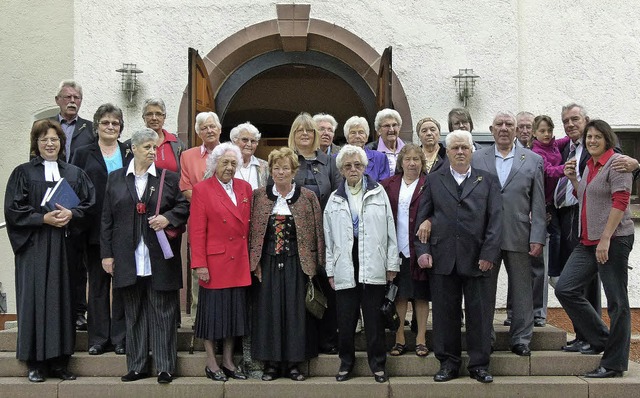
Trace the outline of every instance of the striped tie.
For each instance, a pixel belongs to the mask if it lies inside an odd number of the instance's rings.
[[[556,207],[560,208],[566,205],[566,195],[568,190],[573,188],[569,180],[566,176],[562,176],[559,181],[557,187],[555,199]],[[572,141],[570,144],[570,151],[567,160],[574,158],[576,154],[576,146]]]

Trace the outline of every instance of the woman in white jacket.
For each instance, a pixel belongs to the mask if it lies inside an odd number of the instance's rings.
[[[396,232],[392,210],[386,193],[382,186],[364,174],[368,161],[364,149],[351,145],[345,145],[337,155],[336,164],[345,180],[330,196],[324,212],[324,230],[326,245],[326,271],[331,285],[336,291],[339,337],[339,356],[342,362],[335,380],[344,381],[350,378],[355,360],[355,329],[361,306],[363,311],[369,365],[376,381],[382,383],[388,380],[385,370],[386,359],[384,325],[380,309],[385,293],[386,282],[392,280],[399,268]]]

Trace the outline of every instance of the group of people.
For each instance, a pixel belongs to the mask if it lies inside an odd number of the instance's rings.
[[[640,168],[638,160],[620,154],[615,133],[605,121],[589,120],[583,107],[572,103],[561,110],[567,138],[555,140],[550,116],[497,112],[490,127],[496,145],[482,147],[472,139],[473,122],[467,109],[455,108],[448,115],[449,132],[442,143],[440,122],[427,116],[415,125],[420,145],[401,140],[402,117],[392,108],[379,111],[373,123],[377,137],[371,140],[368,119],[354,115],[343,124],[346,143],[341,149],[333,141],[338,124],[332,115],[300,113],[291,124],[287,147],[273,150],[265,161],[254,156],[262,133],[248,121],[230,130],[230,142],[220,143],[222,125],[215,112],[198,113],[193,124],[202,144],[189,149],[163,126],[167,111],[162,99],[146,99],[142,115],[146,128],[134,132],[126,143],[119,140],[124,127],[123,111],[111,103],[98,106],[92,122],[78,117],[83,91],[75,81],[62,81],[56,99],[61,111],[57,118],[35,121],[30,135],[32,159],[13,170],[5,194],[5,216],[16,263],[16,288],[19,326],[17,358],[27,363],[29,381],[40,382],[48,376],[74,380],[66,365],[74,349],[75,328],[83,328],[81,264],[86,264],[89,286],[87,305],[88,353],[97,356],[111,349],[126,357],[128,373],[120,378],[126,383],[151,376],[150,348],[158,383],[170,383],[175,375],[177,356],[177,327],[180,323],[179,290],[183,287],[181,243],[187,225],[195,336],[204,340],[206,355],[205,376],[215,381],[242,380],[253,370],[261,370],[261,380],[270,381],[283,376],[295,381],[306,380],[300,364],[322,353],[339,355],[338,382],[350,379],[355,363],[355,334],[359,321],[365,326],[368,364],[376,382],[387,382],[385,324],[380,308],[391,283],[399,287],[395,302],[401,321],[412,303],[416,336],[415,355],[428,356],[426,334],[429,306],[432,302],[433,350],[441,365],[433,380],[444,382],[459,376],[461,362],[462,302],[464,298],[469,376],[485,384],[494,380],[488,369],[494,340],[493,321],[499,268],[503,262],[508,273],[508,323],[512,353],[528,357],[534,326],[545,326],[547,271],[557,296],[573,322],[578,337],[562,350],[603,355],[599,366],[586,377],[617,377],[627,369],[630,339],[630,314],[627,290],[627,262],[633,243],[633,225],[628,207],[632,181]],[[79,205],[47,210],[42,197],[63,178],[79,198]],[[305,293],[311,283],[327,297],[327,308],[320,320],[305,309]],[[611,327],[601,322],[599,300],[600,279],[607,295]],[[388,355],[399,356],[408,350],[402,326]],[[243,338],[243,364],[232,361],[237,338]],[[216,341],[222,341],[222,363],[216,361]]]

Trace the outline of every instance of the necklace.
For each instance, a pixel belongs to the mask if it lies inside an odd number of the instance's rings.
[[[107,146],[99,142],[99,146],[104,157],[110,157],[114,154],[118,147],[117,144],[115,144],[111,146]]]

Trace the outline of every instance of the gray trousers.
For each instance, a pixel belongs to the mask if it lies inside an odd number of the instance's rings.
[[[177,330],[176,326],[177,318],[176,312],[178,296],[175,290],[165,291],[154,290],[151,286],[151,277],[138,277],[136,284],[121,289],[123,297],[127,330],[126,335],[126,354],[128,371],[149,372],[148,359],[148,353],[151,348],[157,372],[167,372],[174,375],[177,359]]]
[[[491,290],[492,308],[495,308],[498,278],[501,262],[504,262],[508,275],[508,290],[513,292],[512,303],[512,322],[510,328],[510,342],[511,346],[519,344],[530,344],[533,334],[533,301],[531,267],[531,262],[529,254],[525,252],[517,252],[502,250],[500,259],[493,266],[491,278]],[[495,341],[495,332],[492,319],[492,345]]]
[[[548,285],[547,281],[548,277],[548,267],[546,259],[547,246],[545,246],[543,255],[539,257],[531,257],[532,288],[533,300],[533,311],[534,319],[546,319],[547,312],[548,292]],[[507,319],[512,319],[512,292],[509,288],[507,296]]]
[[[556,285],[555,294],[575,326],[581,330],[585,340],[595,348],[605,350],[599,364],[608,369],[620,371],[626,371],[628,367],[631,331],[631,318],[628,294],[628,258],[633,245],[634,235],[611,238],[608,261],[601,265],[597,263],[595,255],[596,246],[585,246],[579,243],[572,253],[564,268]],[[609,330],[601,317],[585,297],[583,293],[585,288],[597,273],[600,276],[607,300],[608,314],[611,321]]]

